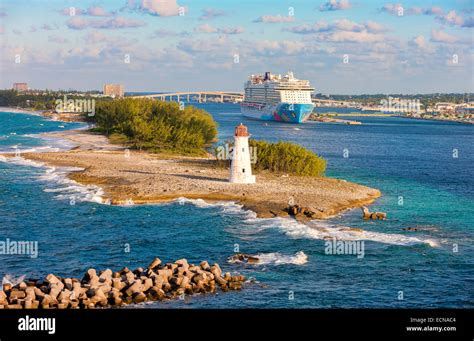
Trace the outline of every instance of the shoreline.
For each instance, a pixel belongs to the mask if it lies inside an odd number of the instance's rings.
[[[105,136],[78,129],[60,132],[42,133],[43,137],[52,137],[71,141],[77,146],[67,151],[20,154],[26,159],[43,163],[55,167],[76,167],[84,170],[67,173],[68,178],[84,186],[93,185],[100,187],[104,191],[103,202],[115,205],[133,204],[149,204],[170,202],[183,197],[190,199],[201,199],[208,202],[229,201],[243,205],[244,209],[254,211],[259,218],[290,217],[286,210],[290,201],[310,209],[315,214],[310,218],[303,215],[296,217],[298,221],[308,221],[312,219],[328,219],[347,210],[369,205],[382,194],[379,190],[337,179],[326,177],[304,177],[275,174],[265,171],[257,172],[257,184],[232,184],[227,181],[229,169],[215,167],[213,158],[199,157],[170,156],[137,151],[130,151],[123,146],[111,144]],[[13,155],[4,154],[5,158]]]

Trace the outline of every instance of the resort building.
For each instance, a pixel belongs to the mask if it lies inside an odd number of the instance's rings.
[[[12,88],[14,89],[12,90],[21,91],[28,91],[28,84],[26,83],[14,83]]]
[[[103,90],[104,97],[105,96],[109,96],[115,98],[123,98],[124,96],[124,86],[121,84],[105,84]]]

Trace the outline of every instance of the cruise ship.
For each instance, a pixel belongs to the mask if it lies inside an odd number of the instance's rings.
[[[244,116],[260,120],[277,121],[295,123],[301,123],[307,120],[313,110],[314,106],[311,100],[311,92],[315,91],[310,85],[308,80],[300,80],[295,78],[292,72],[288,72],[285,76],[277,75],[273,75],[269,72],[265,72],[265,75],[251,75],[249,79],[244,85],[245,91],[244,99],[241,104],[241,112]]]

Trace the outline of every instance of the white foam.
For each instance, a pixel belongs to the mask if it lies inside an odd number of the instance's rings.
[[[256,256],[259,260],[257,264],[269,264],[278,265],[285,264],[302,265],[307,263],[308,259],[307,255],[303,251],[299,251],[293,255],[285,255],[277,252],[273,253],[265,253],[257,254]]]
[[[297,239],[318,239],[322,240],[332,238],[351,241],[364,240],[396,245],[411,245],[424,243],[434,247],[440,246],[435,239],[426,239],[398,234],[383,233],[357,229],[353,229],[346,226],[339,226],[333,225],[327,222],[313,221],[306,225],[290,218],[257,218],[255,212],[244,210],[242,205],[232,202],[223,202],[209,203],[202,199],[196,199],[178,198],[175,202],[182,204],[189,203],[201,208],[216,207],[221,209],[223,213],[239,215],[243,218],[243,224],[235,228],[229,228],[228,232],[244,235],[256,235],[265,230],[275,228],[281,231],[289,237]]]
[[[287,219],[277,218],[282,220],[279,225],[279,229],[289,236],[295,238],[323,239],[334,238],[341,240],[353,241],[362,240],[372,241],[381,243],[397,245],[411,245],[425,243],[433,247],[438,245],[433,239],[424,239],[416,237],[407,236],[400,234],[395,234],[383,233],[351,228],[346,226],[335,226],[325,223],[314,221],[310,223],[312,225],[306,225]]]
[[[66,200],[71,203],[82,202],[86,202],[105,203],[102,197],[104,193],[101,187],[93,185],[82,185],[68,178],[68,174],[74,171],[78,171],[82,170],[81,168],[71,167],[53,167],[47,166],[43,163],[30,160],[19,157],[15,157],[7,158],[1,155],[0,161],[17,165],[39,168],[44,168],[44,173],[38,176],[38,180],[47,183],[48,187],[43,190],[46,192],[56,193],[55,198],[59,200]]]

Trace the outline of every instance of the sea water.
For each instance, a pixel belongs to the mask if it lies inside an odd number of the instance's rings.
[[[70,148],[71,144],[61,140],[40,138],[39,133],[83,127],[80,123],[61,123],[26,114],[0,113],[0,151],[19,155],[14,158],[0,159],[0,241],[38,241],[38,256],[0,254],[0,278],[43,277],[49,273],[81,277],[90,266],[98,269],[146,266],[155,256],[167,262],[183,257],[194,263],[206,260],[219,263],[224,271],[239,272],[252,279],[242,291],[192,296],[182,300],[141,304],[131,308],[155,308],[181,307],[202,308],[252,308],[409,307],[474,307],[474,251],[473,126],[461,124],[380,117],[360,117],[361,125],[350,125],[310,122],[301,125],[256,121],[241,116],[237,104],[195,104],[211,113],[219,124],[220,141],[231,139],[235,125],[242,123],[248,126],[253,138],[274,141],[282,140],[296,142],[316,152],[328,161],[327,175],[381,189],[383,195],[369,209],[388,213],[387,221],[363,221],[359,209],[346,212],[332,219],[303,225],[291,219],[258,219],[253,212],[243,211],[239,205],[232,203],[209,204],[201,200],[181,199],[169,204],[115,206],[100,204],[101,189],[94,186],[84,187],[66,178],[67,169],[49,167],[21,159],[21,151],[51,151]],[[326,247],[331,240],[363,242],[363,258],[352,254],[328,254]],[[226,259],[237,251],[258,255],[262,262],[257,265],[228,263]],[[418,229],[414,231],[403,230],[410,227]],[[347,227],[363,229],[356,232]]]

